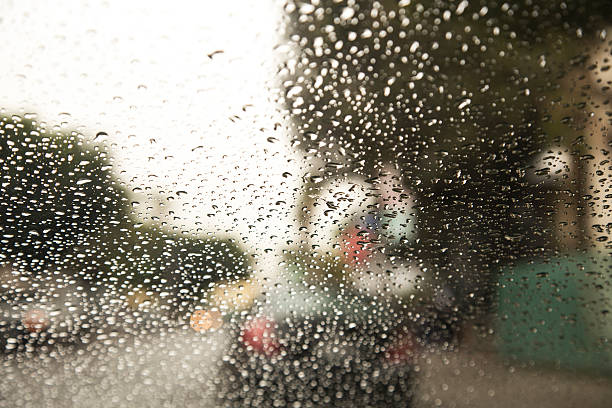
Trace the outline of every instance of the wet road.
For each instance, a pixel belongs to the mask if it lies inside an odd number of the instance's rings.
[[[143,338],[132,338],[128,343],[93,344],[79,350],[58,349],[49,353],[23,353],[2,358],[0,382],[0,408],[35,407],[214,407],[211,382],[217,374],[217,365],[227,344],[227,339],[222,332],[200,335],[187,327],[171,332],[163,332]],[[470,345],[461,351],[452,353],[434,352],[419,358],[416,406],[424,408],[442,407],[572,407],[577,406],[608,408],[612,398],[612,379],[591,377],[554,370],[543,370],[505,362],[489,351],[473,351],[483,349],[483,345]]]
[[[514,408],[518,407],[557,408],[573,408],[577,407],[600,408],[610,408],[612,399],[612,378],[590,376],[583,373],[576,373],[551,369],[541,369],[522,363],[509,363],[490,353],[463,351],[465,352],[433,354],[422,358],[416,406],[420,408],[433,408],[437,407],[454,408]]]
[[[185,327],[173,333],[165,333],[141,339],[131,339],[130,344],[93,344],[84,349],[59,349],[46,353],[23,353],[3,358],[1,369],[0,392],[0,407],[200,407],[213,406],[210,383],[216,374],[217,361],[221,358],[226,341],[222,333],[200,335]]]
[[[419,359],[418,394],[415,403],[420,408],[433,408],[437,407],[454,408],[514,408],[518,407],[557,408],[608,408],[612,406],[612,377],[577,371],[556,369],[548,365],[539,365],[533,362],[510,360],[499,355],[496,351],[494,338],[482,338],[471,331],[466,331],[460,350],[450,353],[432,352]]]

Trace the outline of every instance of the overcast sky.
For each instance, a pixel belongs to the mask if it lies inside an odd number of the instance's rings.
[[[136,188],[135,208],[145,219],[160,210],[148,210],[147,194],[168,202],[177,218],[174,223],[191,232],[209,231],[242,239],[252,246],[273,245],[286,241],[295,231],[288,227],[294,218],[294,189],[298,187],[302,165],[288,144],[287,124],[271,100],[278,63],[289,52],[279,45],[280,9],[273,0],[220,2],[212,1],[175,2],[69,1],[5,2],[0,23],[0,34],[4,40],[0,53],[2,64],[0,107],[12,112],[34,112],[50,124],[66,123],[68,128],[77,128],[90,137],[104,131],[110,136],[97,139],[111,145],[117,175],[131,188]]]

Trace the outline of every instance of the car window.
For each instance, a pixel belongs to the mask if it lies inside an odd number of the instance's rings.
[[[0,363],[5,381],[0,381],[0,407],[155,407],[502,406],[607,407],[612,396],[611,161],[612,7],[608,1],[478,0],[284,0],[170,3],[170,2],[61,1],[4,2],[0,19],[0,74]]]

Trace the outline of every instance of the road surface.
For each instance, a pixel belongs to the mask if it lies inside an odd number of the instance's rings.
[[[201,335],[188,328],[169,333],[165,332],[142,339],[130,339],[130,344],[92,344],[87,349],[73,350],[58,350],[47,354],[39,353],[24,353],[17,356],[4,357],[1,368],[0,393],[0,407],[41,407],[61,408],[66,407],[200,407],[213,406],[209,384],[216,372],[217,365],[226,341],[221,333]]]
[[[118,340],[95,344],[79,350],[59,350],[49,353],[31,353],[3,357],[0,374],[0,407],[14,408],[27,407],[93,407],[152,407],[215,407],[210,384],[217,374],[217,366],[228,340],[221,332],[210,334],[199,334],[185,326],[172,332],[162,331],[144,338],[133,338],[123,344]],[[446,407],[528,407],[551,408],[583,406],[593,408],[608,408],[612,399],[612,380],[553,370],[542,370],[519,363],[512,365],[502,360],[482,345],[467,344],[458,352],[433,352],[420,358],[418,366],[416,406],[421,408]]]

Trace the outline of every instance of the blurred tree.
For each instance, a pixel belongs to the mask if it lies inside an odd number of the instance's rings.
[[[0,163],[2,167],[2,181],[0,185],[0,238],[2,243],[0,262],[37,274],[51,269],[78,276],[107,290],[126,292],[135,288],[168,294],[169,301],[176,306],[199,299],[212,282],[240,277],[248,273],[248,260],[239,246],[229,239],[205,238],[181,235],[136,220],[130,214],[126,190],[113,176],[109,155],[103,148],[83,142],[83,137],[75,132],[66,133],[47,128],[45,124],[16,115],[1,115],[0,120]]]
[[[420,243],[418,251],[433,266],[432,271],[458,288],[467,305],[488,305],[494,285],[491,273],[520,258],[548,256],[558,250],[551,236],[553,217],[543,216],[551,211],[550,200],[542,200],[539,188],[528,184],[525,176],[536,154],[549,144],[571,144],[584,129],[580,117],[557,118],[563,105],[576,111],[584,101],[572,100],[563,80],[576,69],[586,70],[594,34],[612,20],[612,5],[606,1],[551,1],[532,0],[521,2],[408,0],[352,1],[325,0],[308,3],[289,2],[285,8],[291,20],[288,36],[296,53],[285,65],[284,99],[297,125],[299,145],[324,162],[321,171],[323,178],[341,177],[352,172],[375,178],[389,162],[401,170],[406,186],[416,193]],[[580,175],[569,193],[580,198]],[[582,150],[579,146],[571,150],[576,158]]]
[[[170,232],[155,225],[143,223],[127,218],[118,225],[108,230],[102,237],[92,236],[88,241],[83,243],[80,250],[90,253],[84,262],[80,263],[80,269],[89,271],[86,275],[92,281],[105,288],[111,288],[124,295],[131,291],[151,292],[151,296],[157,297],[163,294],[163,303],[174,309],[183,309],[189,305],[204,298],[211,285],[219,281],[231,281],[247,276],[250,271],[249,261],[243,250],[231,239],[221,239],[214,237],[203,238]]]
[[[1,115],[0,120],[0,162],[2,166],[2,183],[0,187],[0,229],[2,236],[2,258],[14,261],[24,261],[28,263],[53,263],[72,252],[78,241],[88,235],[101,233],[104,226],[125,216],[124,208],[126,199],[123,192],[113,180],[106,153],[84,144],[75,132],[65,135],[47,128],[44,124],[15,115],[9,116]]]

